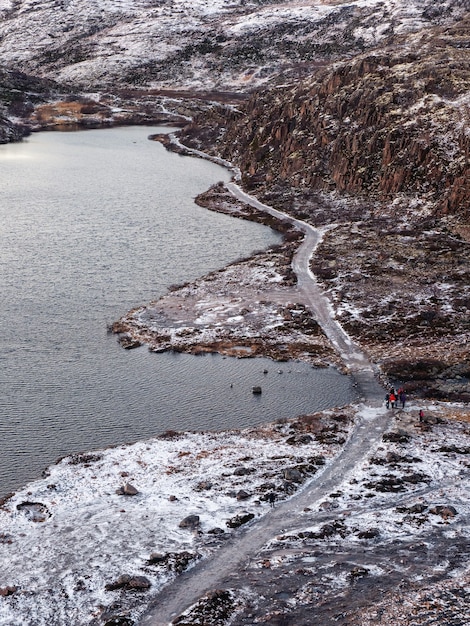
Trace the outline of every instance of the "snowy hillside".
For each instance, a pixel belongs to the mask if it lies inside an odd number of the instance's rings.
[[[94,3],[89,0],[0,0],[0,64],[33,74],[90,88],[136,85],[159,87],[182,87],[189,89],[243,90],[276,78],[283,80],[303,75],[319,63],[357,53],[391,36],[454,20],[468,8],[468,0],[441,0],[438,4],[429,0],[358,0],[351,2],[332,0],[298,0],[282,2],[267,0],[98,0]]]

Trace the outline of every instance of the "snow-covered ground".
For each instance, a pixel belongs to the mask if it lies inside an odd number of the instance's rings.
[[[256,520],[270,512],[267,494],[273,492],[284,500],[305,481],[316,480],[342,449],[341,441],[347,441],[353,422],[356,410],[364,426],[386,416],[382,407],[365,411],[359,406],[323,412],[310,419],[286,421],[257,429],[216,433],[172,433],[145,442],[65,458],[50,468],[44,478],[30,484],[4,502],[0,510],[0,624],[7,626],[30,624],[37,626],[101,624],[119,614],[135,621],[158,591],[183,569],[217,549],[223,549],[224,538],[238,530],[227,527],[227,522],[246,511]],[[302,559],[312,555],[310,567],[314,567],[318,546],[325,542],[329,551],[336,544],[361,552],[361,533],[371,534],[378,545],[404,541],[431,540],[433,529],[442,529],[456,540],[469,536],[470,432],[468,413],[459,405],[428,405],[425,415],[445,417],[443,422],[421,428],[417,421],[418,405],[412,405],[404,411],[397,411],[393,431],[407,435],[401,443],[383,440],[368,458],[361,459],[353,471],[342,477],[339,467],[337,491],[321,502],[312,502],[288,536],[266,537],[266,555],[272,572],[291,559],[285,545],[301,547]],[[333,534],[324,533],[324,516],[330,510],[342,523]],[[378,576],[392,566],[386,562],[368,566],[367,576]],[[200,517],[191,528],[180,528],[180,522],[191,515]],[[405,480],[390,489],[386,481],[391,475]],[[337,588],[348,583],[343,574],[330,582]],[[316,537],[316,552],[304,544],[307,537]],[[402,575],[418,581],[420,573],[409,570]],[[292,480],[299,471],[304,473],[299,483]],[[439,513],[439,507],[453,507],[449,513]],[[302,601],[300,591],[293,604]],[[264,561],[262,552],[256,562]]]
[[[127,592],[129,598],[124,603],[134,617],[142,611],[148,601],[175,573],[180,553],[190,552],[189,562],[207,554],[221,543],[220,537],[232,532],[226,522],[244,511],[251,511],[256,519],[270,511],[265,498],[268,491],[288,489],[284,473],[313,457],[332,458],[339,447],[334,443],[325,444],[313,440],[300,452],[287,441],[292,434],[291,424],[285,423],[240,432],[172,434],[130,445],[65,458],[48,470],[46,477],[28,485],[5,502],[0,511],[0,595],[0,624],[7,626],[30,624],[43,625],[86,624],[107,611],[124,592],[105,590],[122,575],[145,576],[151,586],[145,593]],[[166,568],[163,564],[148,565],[154,553],[174,555]],[[198,515],[200,522],[194,530],[179,527],[180,522],[190,515]],[[128,484],[139,492],[131,496],[120,492]],[[296,489],[300,485],[289,481],[289,488]]]
[[[270,1],[247,2],[240,0],[164,0],[160,2],[116,0],[68,0],[55,4],[45,0],[0,1],[0,62],[31,73],[87,87],[97,86],[111,88],[120,85],[138,85],[176,87],[187,89],[242,89],[262,84],[295,65],[339,56],[374,45],[391,35],[412,31],[455,18],[465,11],[460,0],[441,0],[438,8],[424,0],[357,0],[350,2],[329,2],[325,0],[293,0],[274,4]]]

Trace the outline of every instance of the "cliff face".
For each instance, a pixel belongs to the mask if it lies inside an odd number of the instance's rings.
[[[470,114],[470,57],[468,53],[470,42],[470,17],[453,26],[395,40],[389,48],[324,68],[309,80],[297,85],[257,92],[248,102],[243,116],[233,115],[218,146],[224,157],[236,162],[244,173],[245,184],[252,185],[280,183],[295,187],[340,192],[388,201],[399,195],[421,199],[441,212],[468,214],[470,207],[470,135],[468,131]]]

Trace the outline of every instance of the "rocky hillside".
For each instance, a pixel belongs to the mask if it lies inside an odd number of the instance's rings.
[[[37,105],[47,100],[57,89],[57,85],[52,81],[39,79],[15,70],[10,70],[0,67],[0,144],[19,140],[29,131],[22,121],[29,116]]]
[[[375,46],[390,36],[452,22],[464,13],[466,0],[415,0],[283,0],[98,0],[94,3],[87,0],[0,0],[0,62],[10,67],[71,84],[82,89],[114,89],[118,86],[133,86],[244,91],[268,82],[291,80],[311,73],[312,69],[327,61],[344,58]]]
[[[329,294],[342,325],[393,380],[405,376],[410,390],[434,397],[470,398],[470,351],[468,346],[470,295],[470,58],[468,54],[470,23],[468,16],[455,24],[392,38],[387,46],[323,68],[302,82],[255,92],[246,104],[230,111],[223,117],[220,109],[207,120],[201,119],[183,130],[182,143],[212,151],[239,165],[245,185],[264,201],[312,223],[331,226],[312,261],[312,269]]]
[[[277,185],[328,192],[337,192],[382,201],[404,199],[433,207],[440,212],[468,216],[470,209],[470,136],[468,131],[470,118],[470,57],[468,53],[470,21],[469,17],[450,27],[433,29],[394,39],[390,46],[321,69],[300,84],[278,87],[255,93],[242,113],[232,114],[229,122],[218,119],[217,124],[226,125],[226,130],[217,148],[224,157],[238,164],[249,186]],[[188,129],[186,136],[190,142],[195,129]]]

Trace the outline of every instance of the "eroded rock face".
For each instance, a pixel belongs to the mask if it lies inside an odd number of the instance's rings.
[[[247,185],[286,184],[290,186],[361,195],[386,200],[400,194],[426,196],[441,213],[456,213],[468,215],[470,208],[470,182],[469,169],[470,139],[463,123],[469,117],[467,97],[470,73],[468,57],[464,49],[470,21],[465,19],[451,27],[436,29],[396,41],[400,46],[362,55],[353,60],[325,68],[298,85],[258,92],[250,99],[243,114],[226,121],[227,130],[218,146],[224,157],[239,163]]]

